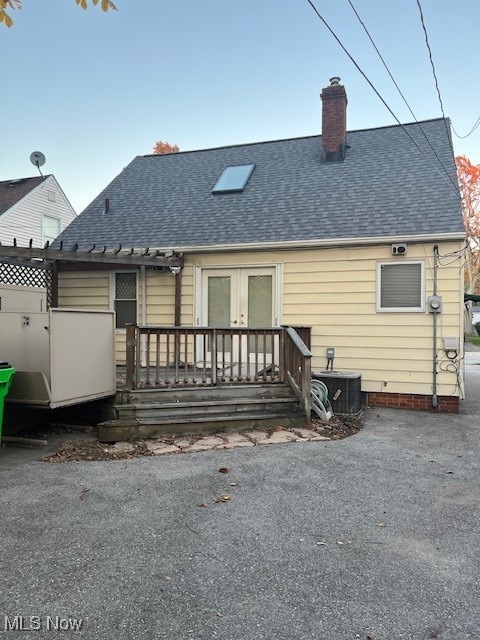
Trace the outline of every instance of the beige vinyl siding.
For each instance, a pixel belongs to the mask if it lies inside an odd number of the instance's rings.
[[[0,242],[7,244],[13,244],[13,238],[17,239],[18,246],[27,246],[31,238],[35,247],[43,246],[42,227],[42,221],[43,213],[60,221],[60,233],[75,219],[75,212],[53,176],[49,176],[12,208],[0,217]],[[55,201],[49,201],[48,191],[53,191],[55,195]]]
[[[146,272],[146,283],[147,287],[146,302],[146,323],[151,325],[172,326],[174,322],[175,296],[174,281],[174,277],[169,270],[160,272],[149,268]]]
[[[399,262],[398,256],[392,256],[390,245],[379,246],[219,254],[186,255],[182,279],[181,323],[185,326],[197,325],[200,295],[200,268],[223,268],[245,266],[277,266],[282,279],[277,289],[281,297],[279,324],[310,325],[312,329],[312,370],[319,371],[326,367],[326,347],[335,347],[334,369],[345,371],[359,371],[362,376],[362,390],[431,395],[432,391],[433,319],[429,312],[376,312],[377,262]],[[439,259],[437,293],[443,297],[443,312],[437,316],[438,324],[437,356],[440,370],[447,361],[442,348],[442,337],[457,336],[463,345],[463,270],[461,257],[452,256]],[[174,277],[169,271],[159,272],[146,269],[146,323],[153,325],[174,325]],[[80,300],[90,307],[100,304],[108,305],[108,275],[104,272],[91,272],[85,285],[86,274],[62,274],[61,297],[72,306],[80,306]],[[433,244],[409,244],[404,261],[421,260],[425,262],[425,300],[433,293]],[[458,395],[456,373],[439,371],[437,395]],[[461,250],[464,245],[460,242],[438,243],[441,257]],[[117,339],[117,356],[119,363],[124,357],[124,332]],[[139,309],[141,305],[142,287],[139,280]]]
[[[283,269],[281,323],[312,326],[313,369],[318,371],[326,367],[326,347],[335,347],[335,369],[362,372],[362,390],[367,391],[432,394],[433,327],[432,315],[427,312],[376,312],[376,282],[377,262],[399,262],[399,257],[392,255],[390,245],[380,246],[246,253],[233,253],[229,255],[204,255],[186,258],[186,265],[200,267],[281,264]],[[443,312],[438,317],[437,355],[440,363],[444,363],[446,359],[441,347],[443,336],[458,336],[463,341],[462,261],[460,257],[451,256],[442,260],[438,268],[438,294],[443,296]],[[433,293],[433,244],[413,244],[409,243],[406,255],[401,260],[422,260],[425,264],[425,299]],[[441,372],[438,376],[438,395],[458,395],[455,373]],[[440,256],[462,250],[462,242],[438,243]],[[182,309],[187,320],[191,303],[184,290]],[[189,324],[195,319],[190,316]]]
[[[64,271],[59,273],[59,284],[58,299],[59,307],[76,308],[97,309],[102,310],[110,308],[109,297],[109,271]]]
[[[376,262],[398,261],[388,246],[364,249],[335,250],[323,252],[312,261],[309,256],[302,261],[290,261],[285,266],[284,299],[284,322],[294,324],[304,322],[313,326],[312,337],[313,369],[325,368],[325,352],[327,345],[335,348],[334,368],[341,370],[360,371],[362,375],[362,390],[367,391],[432,394],[433,324],[432,315],[427,312],[376,312]],[[459,279],[462,264],[459,258],[448,267],[438,267],[438,293],[444,297],[444,311],[439,317],[439,347],[443,335],[462,336]],[[433,293],[433,245],[409,245],[405,260],[425,260],[425,298]],[[438,395],[449,395],[455,391],[456,375],[449,374],[439,377]],[[442,255],[460,249],[460,244],[440,245]],[[445,360],[444,353],[438,350],[439,359]],[[300,282],[307,267],[306,282]]]

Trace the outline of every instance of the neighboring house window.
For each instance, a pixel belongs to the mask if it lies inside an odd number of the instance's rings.
[[[51,244],[60,233],[60,219],[49,215],[44,214],[42,218],[42,241],[44,245],[48,240]]]
[[[51,202],[55,202],[56,200],[56,195],[55,191],[51,190],[48,190],[48,200]]]
[[[425,296],[424,285],[424,262],[398,262],[378,263],[377,268],[377,311],[400,312],[417,312],[424,311],[424,300]]]
[[[116,329],[124,329],[126,324],[137,323],[137,272],[116,272],[114,275],[114,308],[116,315]]]

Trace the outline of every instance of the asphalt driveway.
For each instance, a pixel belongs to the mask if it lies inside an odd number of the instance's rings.
[[[362,432],[343,441],[311,442],[118,461],[50,464],[32,460],[32,451],[10,456],[0,449],[0,636],[8,638],[67,638],[273,640],[370,640],[476,639],[480,637],[480,556],[479,552],[480,498],[480,352],[467,355],[470,398],[458,416],[370,409]],[[219,473],[219,467],[228,467],[229,474]],[[67,630],[78,623],[82,630]]]

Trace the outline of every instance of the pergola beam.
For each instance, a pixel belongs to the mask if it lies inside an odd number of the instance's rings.
[[[145,249],[122,251],[120,245],[112,252],[107,252],[105,247],[98,250],[91,249],[87,251],[79,251],[75,245],[71,250],[53,249],[47,246],[43,248],[10,246],[0,245],[0,257],[13,258],[19,258],[24,260],[41,259],[50,262],[56,261],[61,262],[99,264],[107,264],[115,266],[150,266],[183,267],[183,254],[176,254],[166,257],[155,250]]]

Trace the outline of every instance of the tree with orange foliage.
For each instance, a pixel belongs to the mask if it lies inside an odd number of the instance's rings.
[[[465,253],[465,293],[470,294],[478,294],[480,282],[480,165],[475,165],[466,156],[459,156],[455,158],[457,166],[457,172],[461,195],[463,218],[467,239]],[[470,335],[478,335],[472,323],[472,302],[465,302],[465,334]]]
[[[466,272],[466,293],[473,294],[477,293],[480,285],[480,164],[476,165],[471,162],[466,156],[458,156],[456,159],[458,179],[461,193],[463,218],[465,229],[467,236],[466,258],[465,262]]]
[[[174,153],[178,153],[180,150],[177,145],[173,145],[167,142],[157,141],[153,149],[153,153],[157,155],[161,155]]]
[[[8,11],[14,9],[21,9],[23,4],[23,0],[0,0],[0,23],[3,23],[8,29],[12,26],[14,22]],[[116,11],[116,7],[112,0],[100,0],[101,9],[105,12],[111,9]],[[86,10],[88,6],[88,0],[75,0],[77,4],[83,9]],[[94,6],[98,4],[99,0],[91,0]]]

